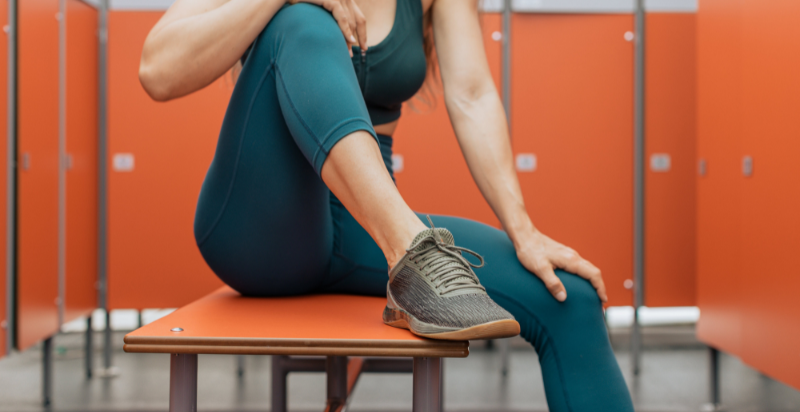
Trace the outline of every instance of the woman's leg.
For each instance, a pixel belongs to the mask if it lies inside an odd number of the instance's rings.
[[[360,89],[339,28],[327,11],[308,3],[284,7],[256,40],[241,72],[224,120],[216,153],[202,188],[195,220],[195,235],[201,252],[209,265],[222,280],[244,294],[263,296],[301,294],[317,288],[329,267],[333,238],[327,183],[356,214],[387,250],[403,250],[411,240],[414,224],[422,226],[399,195],[383,165]]]
[[[632,401],[610,345],[599,298],[589,282],[577,276],[561,271],[556,272],[567,289],[569,297],[563,304],[555,300],[540,280],[524,268],[519,262],[512,244],[504,232],[480,223],[461,218],[433,216],[432,220],[437,227],[446,228],[452,232],[458,245],[474,250],[485,258],[486,266],[475,271],[491,297],[512,314],[521,325],[521,335],[533,345],[539,356],[549,409],[554,412],[612,411],[619,412],[633,411]],[[385,296],[385,278],[386,264],[361,228],[334,203],[333,212],[337,235],[334,262],[339,275],[329,281],[323,290],[328,292],[350,293]]]
[[[390,266],[394,266],[403,256],[417,233],[427,228],[407,205],[402,198],[384,164],[379,147],[362,135],[348,137],[334,147],[322,170],[322,178],[331,190],[356,220],[379,246]],[[382,173],[374,173],[378,169]]]
[[[357,80],[338,26],[327,11],[308,3],[284,7],[273,19],[254,44],[237,82],[222,128],[216,154],[203,186],[195,220],[195,234],[202,254],[215,273],[225,282],[241,292],[250,295],[284,295],[305,293],[317,287],[328,269],[333,239],[328,187],[336,193],[383,249],[386,259],[392,260],[400,257],[415,234],[424,227],[400,196],[383,164]]]
[[[285,36],[274,60],[280,103],[289,128],[306,156],[328,187],[340,200],[377,243],[392,264],[401,258],[416,234],[426,228],[403,200],[385,168],[375,136],[370,124],[371,136],[359,127],[361,117],[352,116],[352,106],[358,106],[369,118],[346,45],[339,29],[331,15],[322,8],[307,4],[286,6],[265,30],[278,32]],[[355,132],[345,138],[337,138],[338,130],[350,130]],[[342,90],[342,82],[347,83],[346,92]]]
[[[569,298],[563,303],[555,300],[540,280],[521,265],[511,242],[504,232],[480,223],[460,218],[438,216],[433,218],[434,225],[450,229],[458,243],[481,254],[486,260],[486,266],[475,271],[492,298],[515,316],[521,327],[521,335],[534,346],[539,356],[549,408],[552,412],[611,411],[620,412],[633,411],[632,401],[611,347],[604,320],[601,303],[594,289],[588,281],[560,270],[556,272],[567,290]]]

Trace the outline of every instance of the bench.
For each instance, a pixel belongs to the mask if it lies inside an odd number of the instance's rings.
[[[222,288],[160,319],[125,335],[124,351],[136,353],[170,353],[170,412],[195,412],[197,404],[197,354],[272,355],[272,412],[286,412],[286,374],[292,371],[324,371],[327,375],[327,411],[338,411],[343,408],[361,372],[413,372],[413,412],[442,411],[442,357],[467,357],[469,342],[433,340],[418,337],[405,330],[383,325],[381,315],[386,303],[385,298],[339,295],[316,295],[282,298],[244,298],[228,287]]]

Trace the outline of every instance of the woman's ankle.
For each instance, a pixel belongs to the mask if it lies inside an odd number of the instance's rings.
[[[397,230],[384,251],[384,253],[390,268],[394,267],[403,257],[416,236],[422,231],[428,229],[415,215],[414,220],[410,221],[408,225],[403,226],[403,230]]]

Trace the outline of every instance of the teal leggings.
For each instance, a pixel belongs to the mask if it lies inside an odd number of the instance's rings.
[[[374,134],[340,30],[327,12],[315,6],[302,4],[283,8],[255,41],[238,79],[222,127],[216,153],[201,190],[195,221],[195,236],[202,255],[221,280],[246,296],[280,296],[316,293],[336,293],[385,296],[388,267],[381,250],[319,178],[319,173],[329,151],[340,139],[357,130],[365,130],[375,136],[390,172],[391,138]],[[491,297],[519,320],[523,337],[534,346],[539,356],[550,411],[633,411],[631,399],[608,340],[601,304],[592,286],[580,277],[561,271],[557,272],[569,293],[565,303],[556,302],[539,279],[522,266],[506,233],[481,223],[455,217],[433,216],[434,225],[452,230],[458,245],[477,251],[486,258],[486,266],[476,272]]]

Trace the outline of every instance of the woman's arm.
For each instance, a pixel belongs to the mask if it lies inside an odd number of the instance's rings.
[[[286,0],[177,0],[151,30],[145,41],[140,64],[139,75],[141,84],[152,98],[160,102],[180,97],[205,87],[231,68],[283,4]]]
[[[176,0],[147,36],[142,53],[139,72],[140,82],[151,97],[160,102],[183,96],[205,87],[234,66],[249,46],[287,0]],[[353,0],[300,0],[322,6],[331,12],[345,35],[348,45],[357,43],[366,46],[366,28],[363,16]]]
[[[433,25],[435,42],[444,89],[445,103],[460,146],[473,178],[512,241],[524,266],[540,277],[554,297],[562,302],[566,297],[566,290],[554,272],[554,268],[561,268],[577,274],[591,281],[603,302],[608,299],[599,269],[581,257],[573,250],[547,237],[536,229],[526,211],[521,190],[514,166],[505,113],[490,73],[483,45],[476,0],[435,0],[433,6]]]

